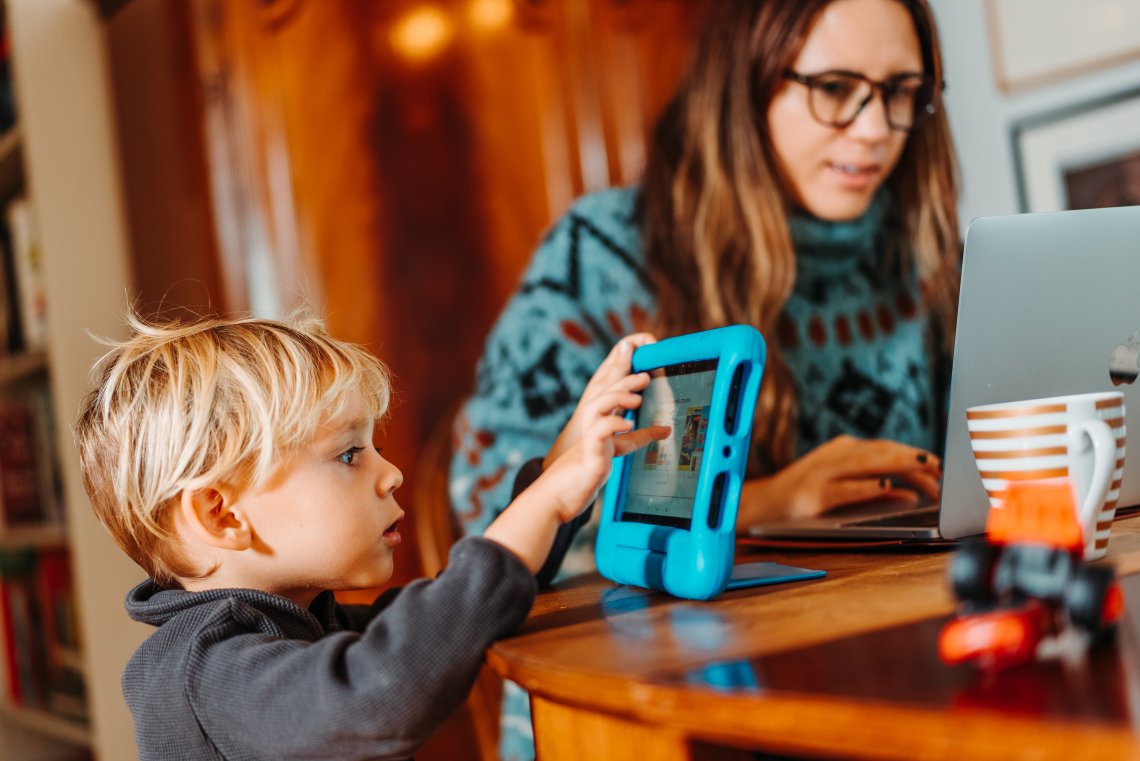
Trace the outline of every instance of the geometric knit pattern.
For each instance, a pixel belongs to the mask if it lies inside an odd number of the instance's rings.
[[[524,461],[544,454],[570,416],[588,380],[615,342],[626,334],[646,327],[656,305],[647,283],[638,228],[634,216],[636,189],[609,189],[580,198],[541,242],[515,294],[490,332],[476,375],[476,387],[455,421],[456,451],[452,462],[450,490],[453,505],[467,533],[481,533],[509,501],[513,475]],[[790,221],[797,261],[796,284],[769,344],[778,342],[795,385],[800,413],[794,450],[800,455],[842,433],[864,438],[887,438],[934,451],[940,446],[941,402],[937,397],[927,321],[915,279],[884,271],[882,259],[885,201],[879,197],[861,219],[834,224],[797,216]]]
[[[832,223],[797,215],[789,222],[798,260],[796,284],[779,321],[776,339],[795,382],[800,413],[796,442],[797,456],[842,433],[865,438],[886,438],[932,451],[940,446],[941,414],[931,358],[930,326],[919,295],[917,279],[888,269],[883,255],[886,245],[885,199],[881,194],[861,218],[848,222]]]

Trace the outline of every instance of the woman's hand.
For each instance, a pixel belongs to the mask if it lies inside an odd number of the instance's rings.
[[[588,424],[600,415],[609,413],[619,407],[633,409],[640,404],[640,396],[635,393],[645,388],[649,380],[647,373],[631,375],[633,349],[656,342],[655,337],[648,333],[639,333],[626,336],[615,345],[589,381],[572,416],[557,438],[544,459],[544,471],[577,442]]]
[[[941,462],[936,456],[926,451],[888,440],[866,440],[844,435],[824,443],[775,474],[746,482],[743,486],[737,526],[744,529],[751,525],[799,517],[811,517],[840,506],[884,498],[917,501],[920,493],[938,500],[941,476]]]

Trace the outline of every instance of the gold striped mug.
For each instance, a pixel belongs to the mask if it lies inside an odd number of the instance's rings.
[[[1126,438],[1124,397],[1121,392],[1102,392],[976,406],[967,410],[967,424],[973,451],[992,509],[1000,509],[1003,493],[1010,482],[1060,478],[1069,478],[1080,501],[1079,516],[1085,540],[1084,559],[1097,559],[1106,554],[1123,474]]]

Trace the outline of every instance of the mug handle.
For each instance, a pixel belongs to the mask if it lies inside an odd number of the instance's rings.
[[[1070,433],[1071,444],[1077,444],[1081,435],[1088,435],[1093,448],[1094,458],[1090,487],[1079,512],[1082,529],[1085,533],[1084,541],[1088,542],[1095,527],[1095,517],[1103,505],[1108,494],[1112,475],[1114,470],[1116,443],[1110,428],[1102,419],[1081,421]]]

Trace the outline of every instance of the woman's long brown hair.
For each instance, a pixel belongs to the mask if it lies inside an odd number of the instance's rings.
[[[795,285],[796,262],[787,220],[791,205],[768,133],[766,119],[769,105],[783,82],[782,73],[794,63],[818,15],[832,0],[715,0],[710,6],[691,67],[657,124],[642,184],[640,216],[648,270],[658,301],[654,328],[660,337],[740,323],[755,325],[768,339],[768,355],[753,434],[753,460],[762,471],[781,468],[793,459],[797,413],[795,388],[776,341],[776,323]],[[937,351],[949,353],[953,343],[961,246],[957,215],[957,168],[947,120],[941,109],[911,132],[899,162],[887,181],[894,205],[890,216],[899,235],[884,255],[918,276],[925,304],[938,337]],[[941,82],[943,74],[935,21],[926,0],[899,0],[911,11],[922,52],[926,73]]]

